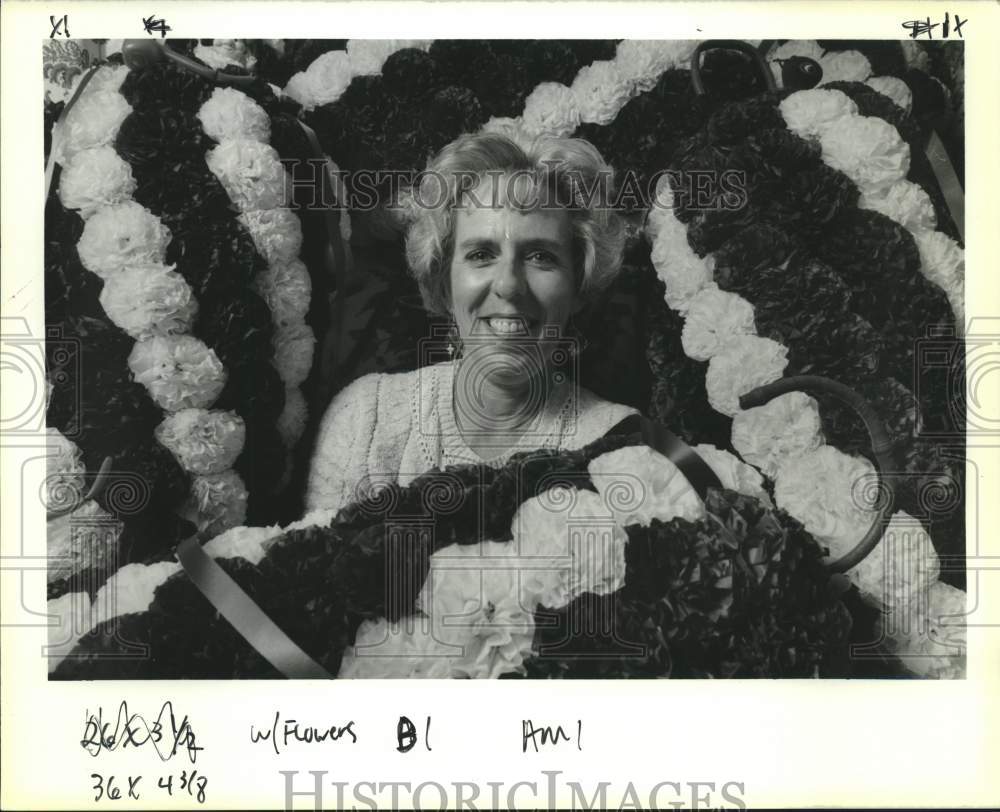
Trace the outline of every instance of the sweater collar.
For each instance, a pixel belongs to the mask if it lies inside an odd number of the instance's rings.
[[[504,451],[498,456],[485,460],[469,446],[458,428],[455,417],[453,399],[457,361],[448,361],[430,366],[434,393],[432,413],[428,415],[433,424],[426,427],[440,434],[444,465],[460,462],[494,465],[502,464],[516,453],[541,448],[558,448],[566,417],[575,413],[575,387],[565,380],[558,382],[549,392],[546,401],[527,429],[521,434],[514,446]],[[487,431],[482,436],[490,436]]]

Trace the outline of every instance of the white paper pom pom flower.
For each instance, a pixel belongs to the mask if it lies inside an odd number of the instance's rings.
[[[243,213],[288,206],[291,200],[291,179],[280,162],[278,154],[271,146],[253,140],[226,140],[207,153],[206,160],[209,169],[216,176],[239,211]]]
[[[877,117],[851,116],[841,120],[838,124],[823,131],[820,140],[823,160],[831,167],[843,172],[856,184],[863,193],[892,185],[906,176],[910,165],[909,147],[892,125]]]
[[[208,474],[219,473],[232,466],[243,449],[245,440],[245,427],[243,419],[234,412],[205,410],[192,408],[181,410],[167,416],[153,432],[157,440],[172,453],[184,470],[197,474]]]
[[[700,291],[690,300],[682,332],[682,345],[688,357],[700,361],[706,361],[716,355],[729,340],[735,336],[755,334],[754,309],[750,303],[737,294],[722,291],[716,287],[708,287]]]
[[[296,259],[289,262],[272,264],[254,278],[252,285],[254,290],[264,299],[271,311],[274,324],[283,326],[303,321],[308,311],[311,297],[311,279],[308,271],[302,262]]]
[[[199,310],[193,292],[183,277],[170,266],[159,264],[138,264],[130,266],[125,272],[108,277],[99,298],[102,307],[112,322],[138,341],[158,335],[162,336],[188,333]]]
[[[171,237],[169,229],[150,211],[133,200],[116,205],[103,207],[88,219],[82,235],[77,245],[78,254],[82,263],[86,269],[105,279],[122,271],[127,266],[146,264],[161,264],[164,260],[167,246]]]
[[[781,464],[787,460],[819,448],[823,443],[819,410],[815,399],[802,392],[789,392],[773,399],[765,405],[738,412],[733,419],[731,438],[733,446],[743,459],[760,469],[766,476],[773,478]]]
[[[731,417],[740,411],[739,398],[752,390],[781,378],[787,363],[787,348],[770,339],[747,335],[734,337],[710,360],[705,382],[709,402],[716,411]]]
[[[303,236],[301,223],[297,215],[289,208],[280,207],[271,209],[258,210],[241,214],[237,219],[248,231],[258,252],[269,263],[290,262],[298,258],[303,244]]]
[[[136,187],[130,166],[118,156],[114,149],[108,146],[101,146],[77,152],[61,174],[58,195],[65,208],[78,211],[82,219],[87,220],[101,207],[114,205],[129,200]]]
[[[164,410],[173,412],[188,408],[204,408],[212,405],[224,388],[227,377],[225,369],[214,352],[201,341],[190,335],[155,337],[137,342],[129,355],[128,364],[136,381],[146,387],[154,401]]]
[[[270,120],[264,109],[246,94],[232,88],[216,87],[211,96],[202,106],[197,115],[206,134],[218,142],[229,139],[251,140],[266,143],[270,141]]]
[[[577,97],[569,87],[555,82],[543,82],[536,87],[526,99],[522,119],[522,123],[525,129],[534,134],[542,134],[560,137],[570,135],[579,125],[581,120]]]

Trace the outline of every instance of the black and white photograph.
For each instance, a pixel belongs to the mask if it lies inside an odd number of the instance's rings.
[[[45,381],[47,588],[49,680],[816,678],[964,679],[966,671],[965,74],[961,39],[892,39],[177,39],[150,17],[144,39],[49,38],[43,47]]]

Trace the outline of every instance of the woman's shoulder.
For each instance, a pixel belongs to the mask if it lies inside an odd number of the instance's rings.
[[[568,414],[570,429],[585,444],[605,435],[622,421],[633,416],[641,416],[639,410],[631,406],[604,398],[581,385],[575,385],[574,407]]]

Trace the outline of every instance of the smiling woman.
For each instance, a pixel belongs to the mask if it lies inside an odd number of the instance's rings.
[[[636,410],[600,398],[580,385],[564,370],[578,348],[571,317],[606,289],[620,269],[625,230],[618,214],[606,204],[613,182],[612,171],[591,144],[580,139],[529,136],[515,131],[462,136],[444,148],[431,162],[412,199],[413,218],[407,234],[407,257],[428,311],[452,319],[447,344],[430,340],[421,353],[422,366],[413,372],[365,375],[338,393],[323,419],[310,471],[307,508],[338,509],[366,495],[379,483],[406,484],[425,471],[466,463],[504,464],[515,452],[540,448],[575,450],[602,436]]]

